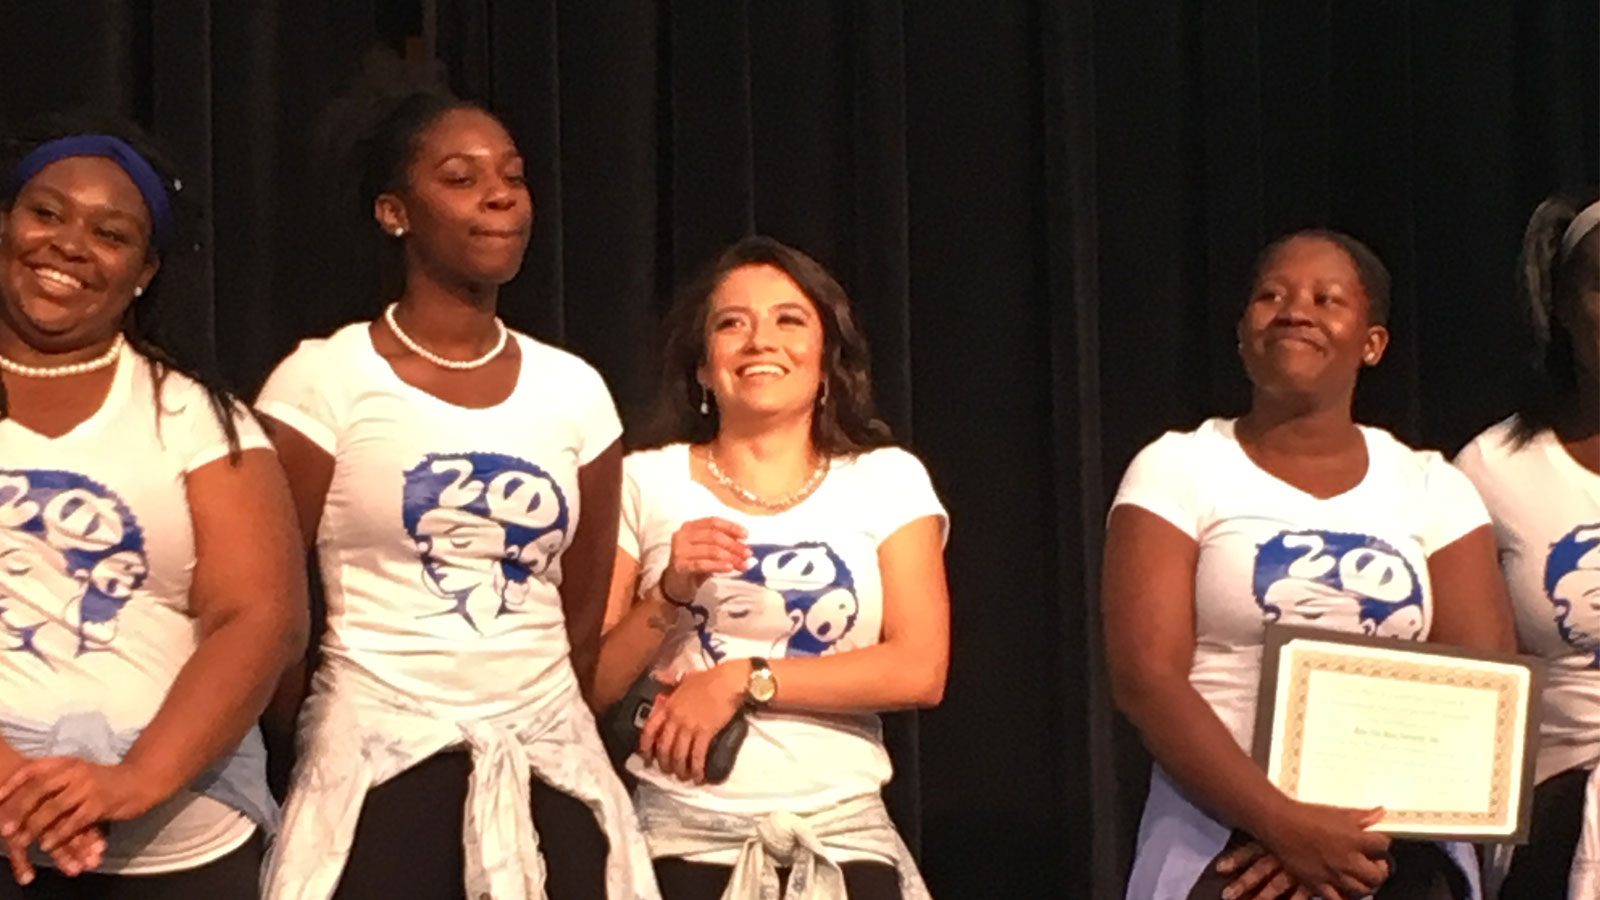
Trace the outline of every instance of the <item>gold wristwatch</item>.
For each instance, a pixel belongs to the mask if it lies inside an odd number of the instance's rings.
[[[758,709],[767,706],[776,695],[778,688],[777,678],[764,658],[750,658],[751,667],[747,679],[745,692],[748,705]]]

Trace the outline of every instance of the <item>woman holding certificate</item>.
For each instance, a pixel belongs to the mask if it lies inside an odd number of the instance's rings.
[[[1493,856],[1486,880],[1501,899],[1593,897],[1600,888],[1600,862],[1588,850],[1574,866],[1574,853],[1585,818],[1588,785],[1600,750],[1600,364],[1600,203],[1593,193],[1551,196],[1535,210],[1526,229],[1523,248],[1523,281],[1538,340],[1537,385],[1515,415],[1485,431],[1464,449],[1456,462],[1477,486],[1492,516],[1503,569],[1512,596],[1520,649],[1547,661],[1530,841],[1511,856],[1508,872],[1500,855]]]
[[[1127,896],[1140,899],[1283,897],[1478,898],[1476,861],[1469,845],[1401,842],[1371,830],[1383,810],[1331,808],[1299,802],[1280,792],[1251,758],[1265,624],[1273,622],[1495,650],[1511,648],[1511,623],[1497,571],[1489,519],[1470,483],[1438,454],[1414,451],[1386,432],[1354,423],[1351,406],[1359,372],[1380,362],[1388,343],[1389,275],[1375,253],[1348,235],[1318,230],[1299,232],[1272,242],[1257,259],[1252,293],[1237,328],[1239,353],[1253,386],[1250,410],[1239,419],[1210,419],[1193,431],[1168,433],[1145,448],[1129,467],[1109,516],[1102,599],[1111,678],[1117,703],[1141,732],[1156,761]]]

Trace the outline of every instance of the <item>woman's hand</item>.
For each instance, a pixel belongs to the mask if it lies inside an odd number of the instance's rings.
[[[0,831],[10,848],[37,844],[61,865],[64,859],[74,865],[62,865],[64,873],[77,874],[71,869],[91,861],[97,866],[104,840],[97,840],[97,822],[134,819],[148,811],[159,799],[148,787],[149,780],[124,764],[104,766],[67,755],[30,760],[15,770],[0,787]],[[89,831],[90,838],[80,837]]]
[[[713,575],[742,571],[748,567],[751,557],[744,542],[748,535],[747,530],[735,523],[715,516],[685,522],[674,534],[671,542],[669,562],[661,577],[661,590],[669,601],[678,605],[687,605],[707,579]]]
[[[1384,817],[1382,809],[1357,810],[1292,802],[1257,844],[1247,844],[1222,859],[1217,870],[1224,873],[1248,866],[1223,894],[1229,900],[1243,897],[1278,898],[1292,887],[1301,892],[1289,896],[1352,900],[1373,894],[1391,874],[1386,855],[1391,840],[1384,834],[1366,830]]]
[[[670,693],[660,694],[640,735],[639,752],[646,764],[653,763],[666,773],[696,784],[704,783],[706,758],[710,742],[739,711],[745,699],[749,662],[744,659],[720,664],[712,669],[684,675]]]
[[[1224,900],[1316,900],[1308,889],[1298,884],[1284,867],[1281,861],[1258,842],[1253,840],[1225,854],[1216,866],[1217,873],[1224,874],[1239,873],[1221,894]],[[1382,861],[1386,880],[1391,873],[1387,859]]]

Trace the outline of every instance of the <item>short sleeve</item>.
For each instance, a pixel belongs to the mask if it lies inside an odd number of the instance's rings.
[[[1111,507],[1133,505],[1159,516],[1193,539],[1198,539],[1202,519],[1208,507],[1201,496],[1196,478],[1201,461],[1195,458],[1195,435],[1170,431],[1142,449],[1127,468]]]
[[[948,541],[950,526],[948,514],[938,497],[926,468],[918,458],[905,450],[891,448],[874,451],[870,454],[865,481],[878,500],[865,506],[874,513],[873,531],[880,543],[911,522],[930,515],[938,519],[942,544]]]
[[[586,465],[599,456],[619,438],[622,432],[622,427],[612,396],[600,374],[592,367],[580,361],[581,370],[575,377],[575,395],[581,400],[577,411],[580,442],[578,460],[580,465]]]
[[[1479,494],[1467,475],[1444,459],[1442,455],[1429,452],[1424,468],[1424,500],[1427,510],[1420,542],[1425,552],[1429,556],[1478,528],[1491,524],[1490,516]]]
[[[337,381],[326,362],[328,340],[324,339],[305,340],[272,372],[257,398],[256,407],[260,412],[292,428],[330,454],[336,453],[340,426],[333,401],[327,393]]]
[[[232,449],[217,406],[203,386],[185,376],[170,372],[161,387],[161,437],[164,443],[179,456],[185,473],[191,473],[209,463],[228,455]],[[232,401],[225,411],[232,419],[240,450],[271,448],[271,444],[252,414],[240,402]]]
[[[636,561],[640,560],[641,528],[643,513],[639,471],[642,459],[638,453],[624,457],[621,490],[620,518],[618,532],[618,547]]]

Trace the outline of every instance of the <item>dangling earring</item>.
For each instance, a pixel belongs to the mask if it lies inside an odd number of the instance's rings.
[[[707,390],[704,385],[701,385],[701,397],[699,405],[699,413],[703,416],[709,415],[710,410],[709,403],[709,396]]]
[[[824,379],[821,384],[817,402],[819,409],[826,406],[829,394],[829,383],[827,379]]]

